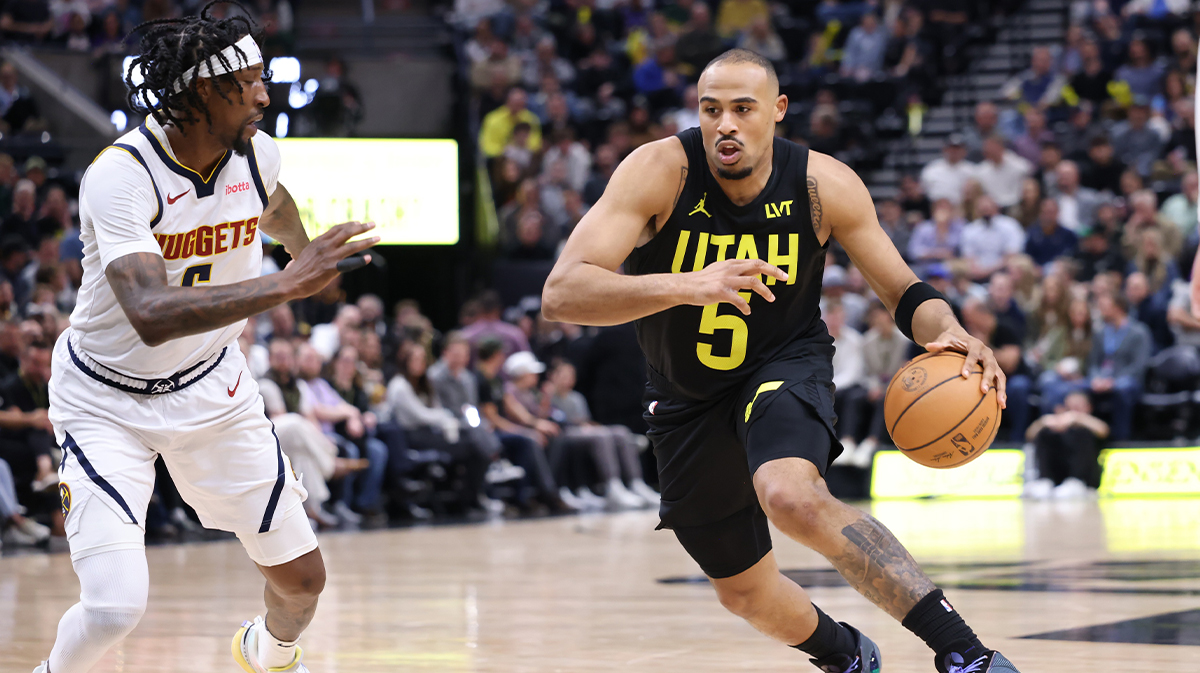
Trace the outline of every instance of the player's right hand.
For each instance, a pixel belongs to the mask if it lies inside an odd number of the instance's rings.
[[[295,295],[299,298],[308,297],[320,291],[338,274],[337,263],[350,256],[365,251],[379,242],[379,236],[365,238],[351,243],[350,239],[375,228],[374,222],[347,222],[336,226],[311,241],[298,256],[286,265],[285,272],[290,274],[295,283]]]
[[[749,315],[751,311],[748,302],[738,293],[749,289],[770,302],[774,302],[774,295],[764,282],[762,275],[770,276],[782,281],[787,281],[788,275],[777,267],[759,259],[738,259],[717,262],[701,270],[679,275],[680,282],[684,283],[685,304],[703,306],[724,302],[732,304],[744,314]]]

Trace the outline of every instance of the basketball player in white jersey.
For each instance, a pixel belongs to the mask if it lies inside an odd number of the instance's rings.
[[[139,622],[147,602],[148,576],[144,545],[145,516],[155,480],[154,461],[161,454],[179,490],[206,527],[233,531],[266,578],[266,617],[244,623],[232,642],[234,659],[247,673],[306,672],[296,640],[312,618],[325,578],[323,560],[301,504],[306,495],[279,444],[236,340],[247,317],[318,291],[336,276],[338,263],[376,243],[377,237],[348,242],[374,225],[348,222],[309,242],[290,194],[277,181],[280,159],[274,141],[254,129],[268,102],[261,54],[246,18],[214,18],[209,5],[196,17],[150,22],[142,26],[141,54],[131,69],[141,67],[145,82],[127,81],[134,109],[151,112],[145,123],[102,152],[84,175],[79,198],[84,277],[70,327],[55,344],[50,392],[50,417],[63,452],[60,489],[72,562],[81,584],[81,599],[61,619],[54,648],[35,673],[85,673]],[[260,278],[262,232],[281,242],[294,259],[283,271]]]

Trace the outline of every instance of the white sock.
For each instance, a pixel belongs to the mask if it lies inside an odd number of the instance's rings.
[[[87,673],[109,648],[122,640],[137,624],[144,612],[148,593],[148,573],[144,550],[121,550],[101,553],[79,559],[73,564],[81,586],[80,602],[71,607],[60,620],[56,640],[49,658],[49,668],[55,673]]]
[[[299,640],[289,642],[281,641],[274,637],[268,630],[264,621],[263,626],[258,634],[257,651],[258,662],[265,668],[283,668],[292,663],[295,657],[296,644]]]

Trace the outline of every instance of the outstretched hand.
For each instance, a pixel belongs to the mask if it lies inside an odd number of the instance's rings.
[[[346,259],[363,252],[378,243],[380,238],[376,236],[354,241],[349,240],[376,227],[373,222],[349,222],[335,226],[309,243],[297,258],[288,263],[284,272],[290,274],[295,283],[295,294],[297,298],[308,297],[324,288],[340,271],[340,267]],[[363,255],[359,257],[364,265],[370,261],[370,255]]]
[[[999,365],[992,350],[976,337],[965,335],[950,331],[945,331],[935,341],[927,344],[926,349],[930,352],[945,352],[949,351],[964,353],[966,357],[961,374],[966,379],[975,371],[977,365],[982,367],[983,371],[981,386],[981,392],[986,394],[993,385],[997,390],[997,396],[1001,408],[1006,408],[1006,377]]]

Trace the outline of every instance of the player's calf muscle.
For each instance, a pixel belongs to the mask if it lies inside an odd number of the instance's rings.
[[[825,554],[838,571],[852,586],[875,604],[898,620],[902,620],[919,600],[936,588],[903,546],[884,525],[865,513],[860,519],[844,527],[840,532],[842,543],[837,551]]]

